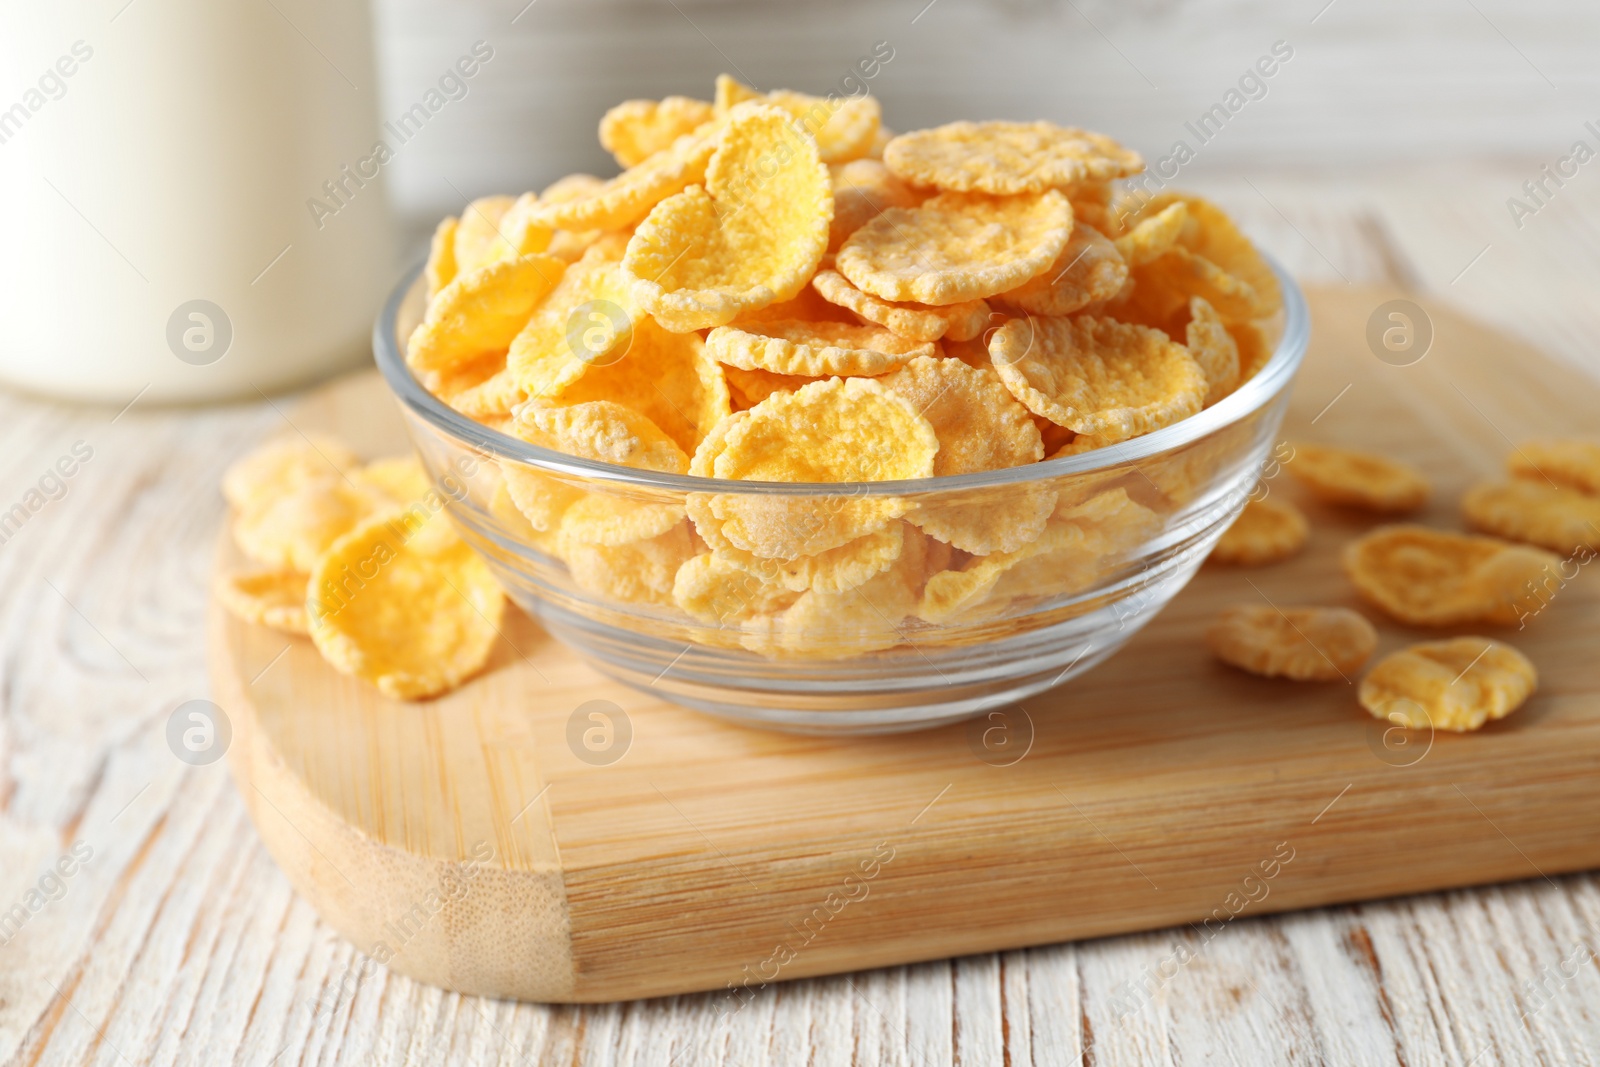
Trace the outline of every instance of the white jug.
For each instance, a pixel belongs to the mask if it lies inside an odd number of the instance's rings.
[[[7,5],[0,24],[0,213],[0,380],[26,390],[114,404],[256,396],[332,373],[367,359],[369,326],[398,267],[381,166],[372,157],[379,105],[367,0],[91,0]]]

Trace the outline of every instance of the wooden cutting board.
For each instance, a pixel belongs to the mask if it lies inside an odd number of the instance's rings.
[[[782,735],[728,725],[603,679],[515,611],[487,674],[435,703],[395,704],[323,665],[309,643],[212,614],[215,692],[232,725],[230,764],[264,841],[297,889],[362,952],[412,977],[461,991],[542,1001],[601,1001],[749,984],[1186,923],[1219,934],[1235,917],[1470,884],[1543,876],[1600,865],[1600,577],[1580,573],[1524,631],[1500,631],[1540,667],[1541,691],[1516,715],[1468,736],[1395,732],[1358,709],[1354,684],[1298,684],[1243,676],[1209,659],[1201,634],[1218,609],[1235,601],[1359,605],[1338,569],[1338,549],[1371,520],[1307,504],[1315,526],[1309,551],[1282,566],[1246,570],[1209,567],[1126,649],[1086,676],[991,718],[917,734],[839,739]],[[1398,292],[1350,288],[1312,293],[1315,335],[1284,435],[1361,446],[1419,464],[1439,490],[1423,521],[1458,528],[1457,497],[1471,480],[1495,472],[1513,441],[1532,434],[1596,431],[1600,387],[1424,297],[1434,334],[1427,356],[1407,367],[1378,360],[1367,344],[1369,318]],[[372,455],[404,449],[398,418],[375,373],[332,384],[291,417],[299,428],[330,430]],[[1368,613],[1382,632],[1380,655],[1425,636]],[[1285,476],[1273,491],[1301,497]]]

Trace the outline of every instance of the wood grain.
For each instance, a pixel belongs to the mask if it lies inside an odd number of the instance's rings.
[[[1542,692],[1517,716],[1469,737],[1396,733],[1355,706],[1353,684],[1305,685],[1242,676],[1209,660],[1200,633],[1231,602],[1357,604],[1338,566],[1339,548],[1372,520],[1317,508],[1311,549],[1287,565],[1259,570],[1208,569],[1119,655],[1089,674],[989,721],[894,737],[830,740],[761,733],[715,721],[605,679],[519,616],[486,675],[441,701],[398,705],[323,665],[309,644],[215,615],[216,686],[235,715],[234,771],[268,848],[329,923],[397,971],[467,993],[585,1002],[723,989],[729,1014],[771,981],[1182,924],[1208,945],[1238,916],[1563,872],[1600,865],[1600,837],[1562,815],[1600,809],[1600,684],[1590,658],[1600,635],[1600,601],[1591,585],[1562,590],[1516,642],[1541,668]],[[1439,491],[1428,520],[1454,525],[1453,503],[1471,480],[1497,472],[1510,441],[1541,432],[1580,432],[1600,407],[1600,391],[1529,349],[1433,304],[1433,348],[1414,366],[1392,367],[1366,349],[1367,318],[1400,290],[1345,288],[1312,293],[1314,340],[1284,432],[1291,438],[1357,444],[1422,466]],[[295,416],[296,425],[369,441],[397,422],[375,374],[366,374]],[[592,767],[569,745],[569,718],[591,700],[611,701],[632,722],[632,742],[618,762]],[[997,723],[1017,735],[1015,763],[974,740]],[[417,903],[448,890],[452,868],[466,890],[439,909]],[[1386,624],[1383,652],[1426,635]],[[1285,477],[1271,491],[1296,496]]]
[[[177,762],[162,737],[167,717],[181,701],[215,695],[205,683],[206,581],[223,506],[214,488],[225,465],[266,435],[285,431],[285,398],[215,409],[73,408],[0,392],[0,502],[9,507],[78,439],[96,451],[70,485],[0,547],[0,905],[9,909],[74,840],[91,844],[96,856],[0,952],[0,1062],[11,1064],[574,1064],[954,1065],[1023,1065],[1247,1062],[1398,1065],[1593,1064],[1600,1061],[1600,880],[1584,874],[1237,920],[1131,1017],[1117,1014],[1120,993],[1197,936],[1180,928],[778,984],[720,1028],[712,994],[583,1007],[521,1004],[447,993],[384,969],[363,976],[355,950],[321,921],[267,854],[222,764],[193,768]],[[1492,321],[1597,379],[1593,293],[1600,280],[1593,236],[1600,195],[1576,183],[1522,232],[1505,229],[1503,200],[1541,161],[1522,159],[1491,167],[1445,160],[1428,172],[1394,172],[1358,159],[1351,175],[1196,173],[1195,180],[1307,283],[1407,283]],[[1592,826],[1592,815],[1571,811],[1568,822]]]

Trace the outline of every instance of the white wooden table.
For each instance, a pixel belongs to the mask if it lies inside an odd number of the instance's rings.
[[[215,486],[226,463],[280,426],[288,398],[207,410],[83,409],[0,393],[0,513],[21,501],[28,516],[0,547],[0,1061],[19,1064],[902,1064],[1235,1063],[1463,1065],[1600,1063],[1600,881],[1581,875],[1236,922],[1204,948],[1184,929],[778,985],[719,1030],[711,999],[697,996],[580,1009],[493,1002],[441,992],[380,970],[361,981],[350,972],[355,953],[297,898],[263,849],[221,763],[193,768],[175,759],[164,737],[168,716],[179,703],[208,695],[202,625],[210,551],[223,507]],[[1600,321],[1600,186],[1574,184],[1518,233],[1503,205],[1536,165],[1333,178],[1196,176],[1187,183],[1215,194],[1307,282],[1399,280],[1442,295],[1596,373]],[[93,453],[60,488],[45,473],[78,442]],[[1168,980],[1153,977],[1178,943],[1200,955]],[[1121,1018],[1117,1005],[1142,982],[1155,991],[1141,1010]],[[1594,812],[1572,812],[1574,833],[1597,832]],[[18,903],[28,916],[12,938],[3,916]],[[70,878],[46,874],[77,846]]]

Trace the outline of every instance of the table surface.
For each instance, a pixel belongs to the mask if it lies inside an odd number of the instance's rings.
[[[1041,1065],[1071,1063],[1588,1064],[1600,1062],[1600,885],[1593,875],[1545,878],[1531,867],[1526,882],[1235,922],[1176,973],[1162,961],[1198,943],[1188,930],[1171,930],[776,985],[719,1029],[712,997],[694,996],[594,1007],[548,1007],[460,997],[383,971],[356,970],[357,955],[296,896],[262,847],[222,763],[193,768],[175,759],[166,741],[166,719],[181,702],[209,697],[204,642],[206,575],[223,504],[215,488],[225,464],[283,425],[292,397],[203,409],[80,408],[0,393],[0,512],[25,499],[61,455],[92,453],[0,547],[0,916],[19,904],[29,917],[8,941],[0,923],[0,1061],[21,1064],[439,1064],[448,1063]],[[1575,184],[1517,231],[1504,205],[1537,163],[1343,176],[1214,176],[1191,186],[1216,196],[1307,283],[1401,282],[1456,303],[1592,373],[1600,373],[1592,339],[1600,335],[1600,189]],[[1140,986],[1153,992],[1125,1018],[1117,1009]],[[1574,812],[1575,832],[1592,832],[1594,813]],[[68,878],[46,872],[76,848]]]

